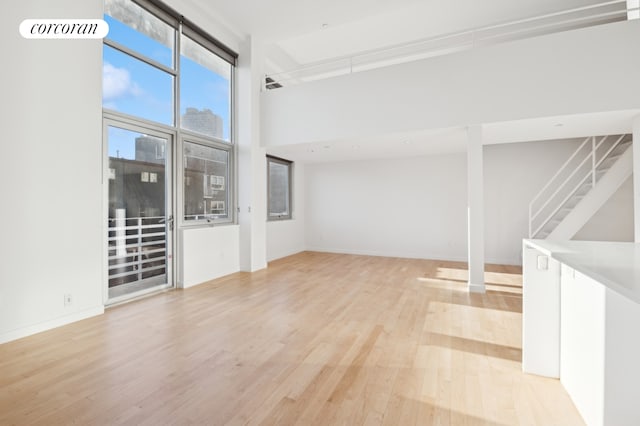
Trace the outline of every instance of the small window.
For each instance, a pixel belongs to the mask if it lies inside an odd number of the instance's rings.
[[[211,214],[217,215],[222,214],[224,214],[225,210],[225,202],[223,201],[211,201]]]
[[[183,162],[184,168],[184,217],[185,221],[212,220],[226,222],[232,220],[232,214],[228,211],[230,192],[226,184],[230,173],[231,155],[232,150],[231,146],[222,145],[218,146],[203,143],[185,142]]]
[[[291,178],[292,162],[287,160],[269,156],[267,156],[268,204],[268,220],[284,220],[292,218],[291,209],[292,180]]]

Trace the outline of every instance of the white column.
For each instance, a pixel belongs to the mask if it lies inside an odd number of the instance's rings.
[[[485,293],[484,278],[484,232],[483,157],[482,130],[481,125],[469,126],[467,132],[468,139],[467,154],[467,173],[468,183],[467,187],[468,209],[468,262],[469,268],[468,291],[473,292]]]
[[[265,149],[260,146],[260,94],[262,85],[264,57],[263,44],[249,36],[240,47],[236,84],[236,119],[238,168],[237,172],[238,190],[238,222],[240,226],[240,269],[244,271],[255,271],[266,267],[266,166]]]
[[[633,123],[633,177],[634,199],[634,218],[635,242],[640,242],[640,115],[634,118]]]

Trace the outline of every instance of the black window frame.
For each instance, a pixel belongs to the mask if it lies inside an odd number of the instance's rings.
[[[267,164],[267,221],[276,221],[289,220],[293,219],[293,172],[294,162],[289,160],[269,155],[266,156]],[[287,166],[287,187],[286,191],[288,212],[279,212],[271,213],[271,188],[270,167],[272,163]]]

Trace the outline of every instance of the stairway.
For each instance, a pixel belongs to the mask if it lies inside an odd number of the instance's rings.
[[[633,167],[632,156],[632,135],[610,135],[610,136],[587,137],[571,156],[533,199],[529,205],[529,238],[567,240],[572,238],[632,174]]]

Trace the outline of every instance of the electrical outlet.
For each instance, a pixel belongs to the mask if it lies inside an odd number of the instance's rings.
[[[64,294],[64,306],[66,307],[72,305],[72,295],[70,294]]]

